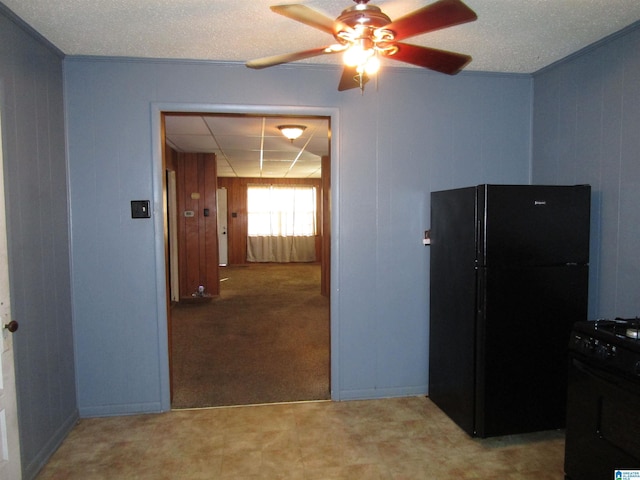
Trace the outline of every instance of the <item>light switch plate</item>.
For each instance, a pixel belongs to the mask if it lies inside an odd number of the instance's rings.
[[[131,202],[131,217],[135,219],[138,218],[150,218],[150,200],[135,200]]]

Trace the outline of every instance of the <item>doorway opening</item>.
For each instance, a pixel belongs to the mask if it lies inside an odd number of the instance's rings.
[[[278,115],[164,111],[161,116],[166,224],[167,305],[171,407],[178,408],[330,399],[330,321],[329,317],[330,267],[330,178],[331,171],[330,116]],[[312,261],[285,263],[247,260],[247,190],[250,185],[313,186],[317,191],[317,230]],[[304,125],[306,134],[293,141],[284,138],[277,126],[293,123]],[[184,290],[180,284],[196,281]]]

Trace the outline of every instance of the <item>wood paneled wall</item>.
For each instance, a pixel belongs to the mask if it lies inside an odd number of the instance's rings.
[[[228,216],[227,222],[228,242],[228,261],[229,265],[246,263],[247,237],[247,197],[246,192],[248,184],[299,185],[312,185],[317,187],[317,209],[318,213],[317,224],[322,233],[322,185],[320,179],[254,178],[242,178],[218,177],[218,188],[227,188]],[[323,257],[322,234],[317,234],[316,239],[316,260],[321,263]]]
[[[189,298],[198,291],[198,286],[204,286],[206,294],[219,295],[217,219],[216,154],[196,153],[178,153],[177,171],[178,238],[180,285],[180,298]]]
[[[165,170],[172,171],[176,171],[177,159],[178,153],[174,150],[167,144],[165,144],[164,154],[165,166]]]

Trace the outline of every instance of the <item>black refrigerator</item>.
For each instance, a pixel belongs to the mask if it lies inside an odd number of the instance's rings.
[[[564,427],[566,406],[568,341],[573,322],[587,319],[590,213],[590,186],[496,185],[481,185],[473,187],[431,193],[429,396],[434,403],[471,436],[487,437],[554,429]]]

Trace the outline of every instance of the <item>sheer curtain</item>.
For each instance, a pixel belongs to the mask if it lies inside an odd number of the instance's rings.
[[[247,254],[247,262],[311,262],[316,260],[315,250],[316,222],[316,188],[311,186],[248,185],[247,197],[248,229]]]

